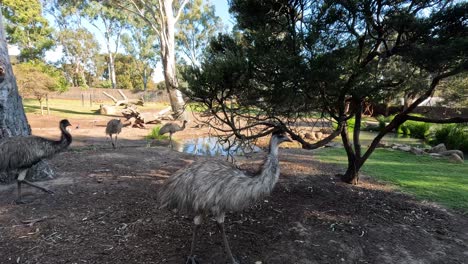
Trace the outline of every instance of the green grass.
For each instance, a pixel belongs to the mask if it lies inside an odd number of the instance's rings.
[[[62,117],[67,118],[94,118],[99,115],[99,104],[95,103],[90,107],[89,101],[85,101],[83,107],[81,100],[54,99],[50,99],[49,102],[50,111],[50,115]],[[35,99],[23,99],[23,105],[26,113],[35,113],[39,114],[41,113],[39,101]],[[162,109],[170,105],[160,103],[145,103],[144,107],[138,106],[141,112],[157,109]],[[48,114],[47,113],[47,109],[45,107],[45,101],[44,103],[44,115]],[[110,101],[105,103],[108,104],[114,104]]]
[[[151,131],[146,137],[148,139],[162,140],[169,139],[169,136],[165,135],[159,135],[159,132],[161,127],[159,126],[155,126]]]
[[[417,156],[409,153],[398,151],[393,151],[386,149],[377,149],[365,164],[362,170],[363,173],[379,180],[393,184],[403,191],[412,194],[419,199],[435,202],[451,208],[459,210],[468,214],[468,164],[455,164],[443,159],[437,159],[426,156]],[[344,149],[322,149],[317,151],[316,157],[323,162],[336,164],[345,167],[347,163],[346,155]]]

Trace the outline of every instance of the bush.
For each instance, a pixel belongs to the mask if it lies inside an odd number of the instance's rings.
[[[457,125],[452,124],[448,125],[445,125],[436,130],[434,134],[434,139],[430,142],[435,145],[442,143],[444,143],[448,149],[456,149],[460,150],[464,152],[468,152],[468,125]]]
[[[406,123],[401,124],[398,129],[398,133],[405,135],[410,135],[410,129],[409,124],[406,124],[409,122],[404,122]]]
[[[429,131],[431,127],[432,126],[428,123],[411,121],[408,121],[404,123],[405,126],[400,126],[400,127],[404,133],[404,128],[406,125],[407,130],[408,130],[411,137],[415,138],[424,139],[429,135]],[[402,133],[406,135],[408,134]]]
[[[170,138],[166,135],[159,135],[159,132],[161,128],[160,126],[156,126],[155,128],[154,126],[150,133],[145,137],[148,139],[163,140],[168,139]]]
[[[376,117],[377,122],[378,120],[379,131],[381,131],[385,128],[387,120],[387,117],[383,116],[384,115],[380,115]]]

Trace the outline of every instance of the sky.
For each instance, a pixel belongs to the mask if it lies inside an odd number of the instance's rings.
[[[216,15],[220,17],[224,26],[230,30],[233,26],[234,22],[229,13],[228,0],[211,0],[210,2],[214,4],[215,8]],[[46,61],[51,62],[55,62],[59,60],[62,56],[62,48],[58,46],[55,50],[47,51],[45,55],[46,55]],[[158,65],[156,71],[154,78],[153,78],[155,82],[160,82],[163,78],[161,67],[162,66]],[[105,52],[104,48],[105,46],[101,32],[94,32],[100,44],[102,52]],[[18,55],[19,53],[17,46],[9,45],[8,48],[10,55]],[[88,29],[96,31],[93,27],[88,27]],[[50,21],[53,26],[53,21]],[[48,19],[52,19],[50,16]]]

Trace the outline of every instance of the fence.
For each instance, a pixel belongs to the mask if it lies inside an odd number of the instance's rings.
[[[107,101],[111,101],[111,99],[104,95],[103,92],[110,94],[118,100],[123,99],[119,93],[117,89],[95,88],[82,89],[78,87],[71,87],[68,91],[61,93],[55,93],[50,95],[49,98],[58,99],[66,99],[83,100],[87,102],[100,103]],[[130,99],[137,99],[142,98],[146,102],[168,102],[169,100],[166,91],[159,90],[155,91],[144,91],[134,92],[130,90],[120,90]]]

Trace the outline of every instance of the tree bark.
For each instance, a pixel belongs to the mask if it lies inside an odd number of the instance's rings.
[[[6,137],[31,135],[31,130],[26,117],[23,106],[21,96],[19,95],[15,77],[14,77],[11,64],[9,57],[3,24],[3,17],[0,11],[0,72],[2,76],[0,84],[0,139]],[[38,179],[47,178],[51,178],[55,175],[46,162],[40,162],[31,168],[28,172],[27,178],[31,179],[32,178]],[[9,182],[15,179],[16,175],[16,172],[2,172],[0,175],[0,182]]]
[[[165,16],[163,20],[162,31],[160,36],[161,46],[161,51],[166,88],[168,93],[173,113],[175,118],[180,118],[183,111],[184,102],[182,94],[178,89],[178,85],[179,85],[176,74],[175,45],[175,25],[176,19],[173,13],[173,5],[172,0],[165,0],[163,5]]]

